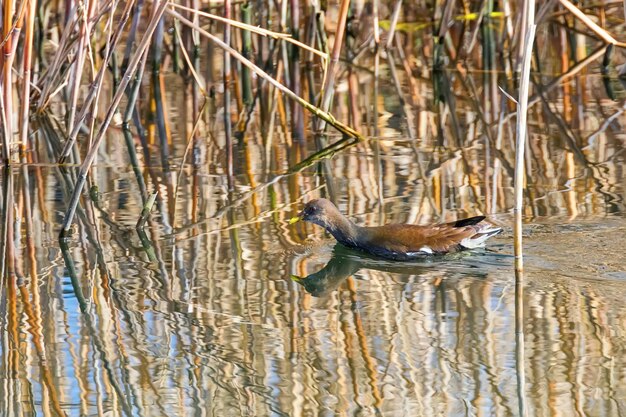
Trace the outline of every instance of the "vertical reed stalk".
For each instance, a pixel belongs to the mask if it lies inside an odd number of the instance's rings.
[[[440,68],[443,64],[443,58],[445,38],[448,31],[450,21],[452,17],[454,6],[456,2],[452,0],[446,0],[442,11],[440,13],[438,7],[436,11],[435,18],[439,17],[439,25],[436,32],[435,56],[433,60],[435,68]]]
[[[135,109],[136,102],[138,98],[144,71],[147,60],[148,55],[148,51],[144,52],[144,53],[138,66],[138,70],[135,75],[134,83],[130,89],[126,110],[125,109],[123,120],[124,124],[128,124],[133,116]],[[139,129],[139,125],[137,128]]]
[[[291,67],[289,72],[291,76],[289,85],[292,91],[299,96],[303,96],[302,92],[300,56],[300,52],[299,47],[292,45],[288,45],[289,64]],[[292,110],[291,114],[292,118],[292,136],[303,144],[305,135],[304,132],[304,117],[303,110],[300,106],[292,105]],[[291,17],[291,34],[293,39],[299,41],[300,37],[300,5],[298,0],[291,0],[291,5],[290,9]]]
[[[313,61],[314,54],[309,50],[306,54],[305,64],[305,68],[309,99],[311,103],[315,102],[315,87]],[[306,32],[307,39],[306,40],[306,44],[313,48],[315,47],[316,35],[316,14],[315,9],[311,7],[307,31]]]
[[[500,113],[495,141],[495,152],[496,157],[493,158],[492,191],[491,196],[492,198],[490,206],[491,210],[490,214],[497,212],[498,192],[500,182],[501,160],[498,156],[502,149],[504,122],[506,107],[506,101],[507,99],[503,94],[500,107]]]
[[[257,27],[269,27],[267,8],[264,5],[264,0],[256,0],[255,5],[256,3]],[[264,62],[268,53],[268,47],[269,39],[264,37],[257,40],[256,47],[256,58],[258,63],[260,64]],[[257,83],[256,94],[260,103],[265,103],[269,101],[266,85],[263,79],[257,78]],[[259,111],[262,131],[266,129],[266,123],[268,110],[266,105],[259,105]],[[213,48],[213,43],[209,43],[209,47]]]
[[[378,200],[378,211],[379,216],[378,220],[380,224],[384,223],[384,195],[383,178],[381,157],[380,150],[380,140],[378,140],[380,134],[378,125],[379,121],[378,107],[380,60],[380,50],[377,43],[374,59],[373,96],[372,102],[373,106],[373,135],[375,138],[373,142],[374,162],[374,168],[376,180],[376,188]]]
[[[402,0],[397,0],[394,9],[392,16],[386,44],[384,49],[391,49],[392,45],[394,39],[395,31],[401,10],[402,10]]]
[[[284,62],[284,83],[291,89],[293,89],[291,81],[291,67],[289,64],[289,58],[288,49],[287,45],[282,41],[279,45],[282,58]],[[283,0],[281,4],[280,23],[280,31],[284,33],[287,29],[288,26],[287,21],[289,9],[289,0]]]
[[[279,90],[274,87],[273,94],[273,100],[271,101],[271,105],[269,115],[268,127],[264,133],[264,138],[263,138],[265,149],[265,168],[266,172],[269,172],[271,168],[271,153],[273,138],[276,109],[278,105],[281,101],[280,100]],[[279,83],[282,77],[284,63],[280,60],[277,66],[276,78]]]
[[[524,180],[524,153],[527,134],[527,116],[531,61],[535,30],[534,19],[534,0],[529,0],[527,4],[526,16],[523,20],[529,23],[528,30],[525,31],[527,35],[523,45],[523,56],[522,63],[518,105],[517,109],[515,169],[514,188],[514,240],[515,266],[516,270],[523,271],[522,244],[522,212]]]
[[[7,121],[7,116],[4,104],[4,94],[0,91],[0,125],[2,128],[2,139],[3,137],[2,146],[2,156],[3,164],[6,165],[9,163],[10,159],[9,149],[10,147],[10,132],[9,127]]]
[[[23,55],[23,76],[21,102],[20,127],[20,155],[24,164],[25,162],[25,154],[27,149],[30,102],[31,72],[32,63],[34,24],[35,18],[36,4],[36,0],[30,0],[28,6],[27,18],[25,28],[24,46]]]
[[[193,108],[192,115],[193,120],[199,119],[199,108],[200,88],[202,88],[202,93],[205,98],[205,102],[203,105],[203,109],[206,105],[206,83],[202,85],[199,82],[199,77],[195,77],[197,78],[196,82],[192,83],[192,104]],[[191,29],[192,56],[191,60],[192,62],[190,67],[196,74],[200,74],[200,43],[199,34],[195,30]],[[200,8],[199,0],[192,0],[191,3],[192,7],[196,10]],[[192,20],[195,24],[199,24],[199,16],[197,13],[193,13]],[[194,140],[194,155],[197,155],[196,151],[200,140]],[[197,163],[197,158],[194,158],[194,167]],[[196,139],[198,136],[196,132]]]
[[[353,126],[359,126],[361,120],[359,108],[359,80],[357,75],[355,71],[350,67],[348,71],[348,82],[349,94],[350,118],[351,116],[350,124]]]
[[[337,25],[333,47],[333,51],[327,66],[324,83],[322,89],[322,97],[320,101],[320,109],[324,112],[328,112],[333,94],[334,88],[334,83],[342,47],[349,7],[350,0],[342,0],[339,11]],[[319,119],[317,129],[319,131],[323,131],[325,127],[325,122]]]
[[[224,131],[227,150],[227,178],[229,191],[234,190],[233,148],[232,139],[232,124],[230,110],[231,99],[230,88],[231,62],[231,58],[229,52],[224,49],[223,56],[223,67],[224,107]],[[229,24],[224,24],[224,43],[230,47],[231,41],[231,28]],[[231,19],[231,0],[224,0],[224,18]]]
[[[21,16],[16,16],[17,22],[15,26],[12,23],[14,4],[14,0],[5,0],[3,10],[3,26],[2,37],[5,41],[2,50],[2,79],[0,83],[2,90],[4,109],[5,116],[3,122],[5,130],[3,145],[3,160],[5,164],[10,164],[10,147],[13,135],[13,117],[12,104],[13,100],[12,71],[12,66],[14,58],[14,41],[18,41],[21,22]]]
[[[80,84],[83,72],[83,66],[85,58],[85,53],[90,40],[91,25],[90,21],[93,13],[94,6],[96,1],[88,1],[88,8],[86,11],[84,7],[81,8],[82,14],[82,25],[80,25],[79,39],[76,56],[72,70],[72,84],[70,88],[70,94],[69,113],[67,121],[67,131],[71,130],[74,124],[74,121],[80,88]]]
[[[143,0],[136,0],[134,6],[134,10],[130,28],[127,35],[126,45],[123,59],[121,69],[123,72],[126,70],[136,38],[137,30],[143,6]]]
[[[163,81],[161,72],[161,68],[163,64],[163,50],[165,30],[165,19],[162,17],[159,22],[154,33],[153,48],[152,75],[152,83],[154,96],[156,123],[160,147],[162,168],[165,172],[169,174],[169,158],[170,154],[169,145],[169,130],[167,124],[167,113],[165,109],[165,99],[163,89]]]
[[[145,182],[140,168],[139,167],[139,162],[131,132],[127,125],[125,124],[122,129],[129,156],[130,163],[138,183],[139,189],[141,196],[142,201],[144,205],[148,197]]]
[[[372,28],[374,39],[375,46],[377,49],[380,44],[380,40],[379,19],[379,0],[373,0],[372,5],[373,5],[372,14]]]
[[[243,102],[246,107],[251,106],[253,101],[251,71],[246,66],[242,66],[241,73]],[[252,54],[252,40],[250,31],[244,30],[242,33],[242,54],[245,58],[250,59]],[[246,2],[241,5],[241,10],[242,22],[246,24],[252,24],[252,16],[251,7],[249,2]]]
[[[519,73],[521,72],[521,68],[523,61],[523,56],[525,48],[525,42],[528,36],[528,31],[530,26],[528,22],[528,13],[526,12],[529,8],[529,2],[534,4],[534,0],[523,0],[521,7],[522,12],[519,17],[520,21],[519,26],[520,29],[517,33],[517,54],[515,66],[515,71]]]

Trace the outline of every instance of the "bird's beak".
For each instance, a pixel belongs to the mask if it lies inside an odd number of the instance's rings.
[[[298,216],[293,217],[289,220],[289,224],[293,224],[298,222],[298,221],[302,220],[303,216],[303,214],[302,212],[297,215]]]
[[[293,275],[290,275],[291,280],[297,283],[301,283],[299,282],[303,281],[303,278],[300,277],[296,275],[291,274]]]

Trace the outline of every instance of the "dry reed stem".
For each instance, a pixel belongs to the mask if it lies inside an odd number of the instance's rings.
[[[244,65],[249,68],[262,78],[278,89],[290,98],[297,102],[312,113],[333,126],[342,133],[348,136],[362,140],[365,138],[354,129],[338,121],[329,113],[322,110],[300,97],[269,75],[256,65],[244,57],[237,51],[227,45],[221,40],[203,29],[176,12],[171,10],[166,10],[167,13],[196,30],[202,35],[210,39],[219,46],[227,51]]]
[[[622,47],[626,47],[626,43],[618,41],[611,35],[605,30],[599,26],[594,22],[583,12],[568,0],[558,0],[562,5],[575,16],[579,19],[591,30],[595,33],[607,43]]]
[[[390,26],[387,37],[387,41],[384,49],[390,49],[392,45],[394,38],[396,26],[399,18],[400,13],[402,9],[402,0],[397,0],[394,9],[391,20]]]
[[[6,119],[6,113],[4,103],[4,96],[2,92],[0,92],[0,122],[3,128],[2,133],[3,140],[2,145],[2,158],[4,164],[8,164],[10,159],[10,151],[9,153],[10,145],[10,133]]]
[[[338,16],[338,20],[331,58],[326,69],[326,73],[324,79],[324,83],[322,87],[322,97],[320,101],[320,109],[325,112],[329,110],[334,90],[335,76],[337,72],[337,68],[339,61],[342,47],[350,1],[351,0],[342,0]],[[317,128],[319,131],[323,131],[325,127],[324,123],[320,122]]]
[[[524,153],[526,147],[527,129],[527,116],[529,93],[531,62],[536,28],[535,21],[535,0],[527,0],[526,7],[523,11],[523,21],[528,26],[522,29],[526,36],[523,44],[519,46],[522,51],[519,96],[517,111],[515,155],[514,197],[514,243],[515,265],[515,358],[518,405],[518,414],[522,417],[526,417],[525,366],[524,313],[524,299],[523,294],[524,288],[523,275],[522,216],[524,180],[525,176]]]
[[[208,95],[200,77],[193,65],[187,51],[186,50],[185,45],[180,35],[180,31],[176,30],[175,34],[179,42],[181,51],[189,69],[197,85],[200,89],[200,91],[205,98],[206,99]]]
[[[372,5],[373,6],[372,11],[372,27],[374,39],[375,46],[377,49],[380,44],[380,38],[379,15],[379,0],[373,0]]]
[[[28,139],[28,130],[30,106],[31,72],[33,50],[34,26],[36,7],[35,0],[30,0],[28,6],[28,13],[25,28],[23,52],[23,73],[20,122],[20,154],[24,164],[26,161],[26,154]]]
[[[231,58],[227,50],[223,50],[223,93],[224,109],[223,113],[224,121],[224,133],[226,142],[227,164],[226,168],[227,176],[228,190],[231,191],[234,189],[234,161],[232,137],[231,101],[231,93],[230,89],[231,81]],[[224,44],[230,47],[231,41],[231,27],[229,23],[224,23]],[[224,17],[230,20],[231,10],[231,5],[230,0],[224,0]]]
[[[264,140],[265,154],[266,167],[265,168],[266,172],[269,172],[271,165],[270,160],[274,133],[275,117],[278,105],[280,101],[279,92],[278,88],[274,88],[272,96],[273,96],[271,103],[269,114],[269,119],[268,126]],[[277,65],[276,76],[276,80],[281,80],[284,66],[284,61],[279,61]]]
[[[532,51],[536,26],[534,23],[534,0],[530,0],[527,11],[527,17],[528,27],[524,44],[520,85],[517,116],[516,131],[515,162],[514,193],[515,198],[514,209],[514,241],[515,267],[516,271],[523,271],[522,244],[522,215],[524,180],[524,155],[527,132],[527,120],[528,100]]]
[[[3,104],[5,116],[3,123],[5,127],[5,132],[3,144],[3,157],[4,163],[9,164],[11,156],[10,153],[10,147],[14,132],[13,127],[13,92],[12,67],[15,55],[15,48],[19,39],[19,33],[21,30],[22,19],[23,15],[20,15],[15,22],[14,27],[11,22],[13,14],[14,0],[6,0],[3,9],[3,27],[6,40],[3,44],[2,49],[2,78],[0,82],[1,90],[0,92],[3,96]]]
[[[11,26],[4,26],[3,24],[4,29],[9,29],[4,31],[4,36],[0,44],[0,48],[4,47],[4,46],[10,39],[16,29],[22,20],[25,10],[26,3],[30,3],[30,1],[22,1],[20,4],[20,8]],[[11,0],[6,0],[5,7],[9,7],[13,4]],[[10,21],[11,15],[5,15]]]

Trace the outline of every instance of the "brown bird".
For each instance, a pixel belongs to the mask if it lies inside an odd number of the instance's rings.
[[[289,221],[290,225],[300,220],[316,224],[326,229],[340,243],[348,247],[361,250],[380,257],[395,260],[409,260],[422,257],[450,253],[468,249],[483,247],[487,239],[501,232],[501,228],[488,223],[481,223],[486,216],[477,216],[449,223],[422,226],[407,224],[391,224],[375,227],[366,227],[358,226],[342,214],[333,203],[325,199],[316,199],[308,202],[300,213]]]

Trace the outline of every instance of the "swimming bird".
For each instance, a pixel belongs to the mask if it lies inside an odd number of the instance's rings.
[[[482,223],[486,216],[478,216],[460,220],[453,222],[430,225],[390,224],[374,227],[365,227],[357,225],[342,214],[332,202],[326,199],[321,198],[309,201],[298,215],[288,221],[291,225],[301,220],[319,225],[325,229],[340,243],[347,247],[360,250],[381,257],[394,260],[408,260],[483,247],[487,239],[501,232],[501,228],[488,223]]]

